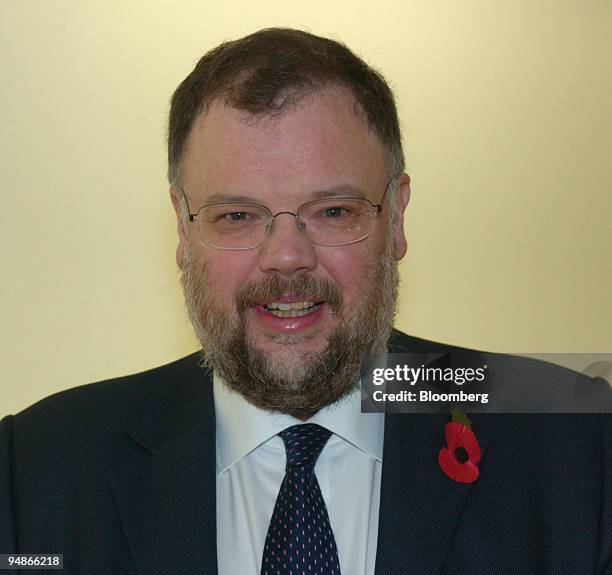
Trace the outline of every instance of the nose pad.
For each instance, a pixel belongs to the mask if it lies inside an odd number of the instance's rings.
[[[301,233],[302,231],[305,235],[306,225],[303,221],[299,220],[301,219],[297,216],[298,215],[291,212],[280,212],[274,215],[273,215],[272,219],[270,223],[266,224],[266,239],[273,230],[275,221],[276,221],[276,217],[283,214],[287,214],[292,216],[295,218],[296,226]]]
[[[273,230],[276,217],[281,214],[276,214],[267,226],[267,235],[259,255],[259,266],[264,271],[275,271],[288,276],[299,270],[313,270],[317,264],[317,258],[314,246],[308,237],[304,233],[305,225],[297,219],[296,215],[290,212],[280,212],[295,217],[298,234],[291,226],[291,221],[281,224],[275,235]],[[275,227],[279,227],[278,222]]]

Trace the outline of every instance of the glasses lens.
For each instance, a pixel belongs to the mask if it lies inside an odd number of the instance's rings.
[[[305,224],[304,231],[313,243],[319,245],[341,245],[356,242],[368,236],[373,219],[373,207],[368,200],[344,198],[333,198],[308,203],[302,206],[298,213],[300,220]]]
[[[203,242],[210,246],[225,249],[247,249],[259,245],[265,238],[271,215],[267,209],[261,206],[245,204],[215,204],[203,207],[198,216],[199,233]]]

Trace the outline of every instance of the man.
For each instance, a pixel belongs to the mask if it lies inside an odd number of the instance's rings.
[[[398,282],[397,263],[407,251],[402,219],[410,196],[393,96],[383,78],[339,43],[295,30],[271,29],[222,45],[205,55],[173,95],[169,126],[169,177],[179,236],[177,254],[188,310],[204,351],[150,372],[73,389],[51,397],[2,422],[0,429],[0,553],[62,553],[67,573],[217,573],[225,574],[288,573],[398,574],[453,573],[607,573],[611,569],[612,443],[608,416],[474,416],[473,427],[481,449],[479,479],[468,484],[452,481],[437,464],[448,415],[361,414],[358,390],[360,369],[367,355],[390,351],[434,352],[452,349],[392,331]]]

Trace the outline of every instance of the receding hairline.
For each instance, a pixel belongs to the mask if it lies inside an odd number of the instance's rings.
[[[179,175],[179,165],[184,153],[185,142],[192,129],[196,117],[214,100],[221,96],[229,100],[233,107],[250,112],[252,118],[277,115],[292,100],[298,101],[308,93],[330,84],[346,86],[363,108],[369,127],[373,129],[386,149],[391,173],[397,175],[402,174],[405,163],[401,139],[401,131],[394,94],[384,76],[341,42],[296,29],[286,28],[265,28],[242,38],[222,43],[202,56],[189,74],[179,85],[172,95],[167,129],[168,155],[168,177],[171,184],[177,183]]]
[[[252,126],[269,122],[274,122],[293,112],[305,100],[312,98],[317,98],[326,94],[336,92],[346,97],[346,102],[350,104],[348,107],[363,124],[364,128],[374,137],[382,149],[389,172],[389,176],[394,175],[394,161],[392,155],[382,139],[378,131],[368,120],[367,114],[351,87],[341,82],[330,80],[329,81],[313,83],[308,90],[296,90],[294,86],[289,87],[278,96],[281,101],[278,106],[258,113],[253,113],[235,104],[227,90],[220,91],[214,96],[204,99],[198,112],[194,118],[187,136],[184,141],[177,166],[177,184],[182,187],[185,185],[184,176],[184,160],[188,152],[196,126],[205,120],[207,116],[215,105],[221,105],[239,112],[239,119],[247,125]]]

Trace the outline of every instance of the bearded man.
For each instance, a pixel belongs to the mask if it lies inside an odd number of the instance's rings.
[[[407,252],[402,220],[410,195],[394,98],[384,79],[342,44],[297,30],[266,29],[208,52],[173,94],[169,122],[169,177],[179,239],[177,254],[188,311],[203,351],[153,371],[65,391],[2,421],[0,433],[0,553],[63,553],[64,570],[71,574],[187,574],[342,573],[346,575],[460,573],[603,573],[610,568],[611,440],[605,417],[482,416],[473,423],[481,452],[479,480],[469,484],[453,481],[439,468],[438,457],[447,416],[360,413],[359,374],[367,356],[392,351],[435,352],[453,349],[392,331],[398,284],[397,263]],[[576,527],[581,531],[581,546],[572,543]]]

